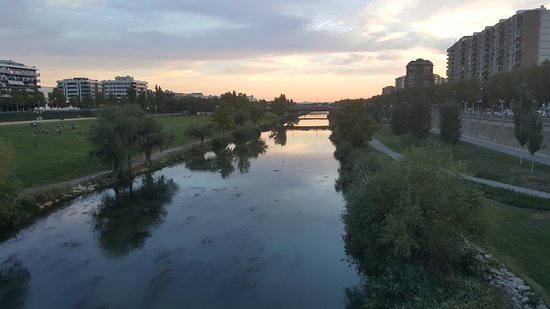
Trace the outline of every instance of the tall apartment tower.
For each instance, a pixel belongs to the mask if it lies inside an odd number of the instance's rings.
[[[99,81],[81,77],[77,77],[70,79],[65,79],[57,81],[57,86],[60,91],[62,91],[68,103],[72,98],[77,97],[81,102],[85,97],[90,96],[94,98],[97,94],[102,92],[102,85]]]
[[[128,96],[127,89],[132,88],[138,93],[142,91],[147,91],[148,83],[144,81],[135,80],[132,76],[126,76],[122,77],[118,76],[113,80],[106,80],[102,81],[103,92],[105,96],[113,95],[118,99]]]
[[[404,89],[405,87],[405,77],[407,76],[400,76],[395,79],[395,88],[398,89]]]
[[[434,84],[433,63],[430,61],[419,58],[415,60],[408,63],[406,67],[405,88],[433,85]]]
[[[41,81],[37,78],[41,75],[37,71],[36,67],[27,66],[21,63],[18,63],[11,60],[0,60],[0,96],[3,92],[6,94],[15,89],[22,90],[29,92],[37,91],[39,87],[38,83]]]
[[[486,27],[483,31],[475,33],[471,36],[463,37],[447,50],[447,75],[449,82],[463,79],[475,79],[486,80],[493,75],[502,72],[508,72],[517,68],[526,67],[538,64],[550,58],[550,12],[542,6],[536,9],[517,11],[515,15],[507,19],[500,20],[496,25]]]

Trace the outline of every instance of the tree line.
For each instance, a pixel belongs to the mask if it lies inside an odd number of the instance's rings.
[[[517,86],[524,83],[527,90],[531,95],[537,107],[550,103],[550,61],[546,60],[541,64],[508,72],[496,74],[486,81],[477,79],[463,80],[437,85],[400,89],[390,94],[374,96],[368,99],[360,99],[371,105],[370,110],[372,115],[375,119],[390,118],[392,108],[407,98],[416,97],[432,105],[436,105],[445,102],[455,102],[460,105],[462,109],[485,109],[498,110],[511,108],[514,100],[517,96]]]
[[[459,165],[451,160],[443,147],[433,145],[411,149],[402,159],[395,161],[369,147],[367,143],[379,126],[370,115],[368,104],[357,100],[346,100],[338,103],[338,107],[329,117],[332,133],[330,137],[336,148],[335,156],[340,162],[339,177],[335,186],[343,192],[346,204],[342,217],[346,228],[344,237],[346,253],[360,271],[368,276],[368,280],[357,289],[360,295],[354,297],[354,305],[361,308],[459,308],[463,306],[475,308],[506,308],[506,300],[495,293],[489,285],[483,282],[481,267],[475,257],[476,251],[471,242],[481,239],[484,224],[481,220],[481,210],[485,202],[481,192],[463,180],[459,173]],[[426,111],[420,99],[415,109]],[[418,132],[426,132],[423,127]]]

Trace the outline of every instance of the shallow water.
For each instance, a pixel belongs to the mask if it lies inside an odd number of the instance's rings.
[[[287,131],[284,146],[270,138],[270,131],[261,135],[268,149],[264,152],[231,148],[233,152],[249,155],[230,155],[227,162],[203,169],[195,167],[191,170],[184,164],[160,170],[150,177],[142,177],[135,180],[132,192],[121,190],[116,194],[112,189],[79,198],[60,210],[34,224],[0,246],[1,277],[12,279],[4,281],[2,307],[59,308],[344,308],[344,289],[360,282],[354,268],[346,262],[342,238],[343,228],[340,218],[344,205],[343,197],[333,189],[339,165],[332,155],[334,148],[328,139],[329,131]]]

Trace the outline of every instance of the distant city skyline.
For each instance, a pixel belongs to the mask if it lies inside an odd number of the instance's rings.
[[[395,78],[404,74],[403,69],[409,61],[419,58],[428,59],[434,63],[434,73],[446,76],[446,50],[463,36],[470,35],[513,15],[517,10],[537,8],[549,4],[537,1],[503,0],[474,1],[470,0],[459,2],[422,0],[413,2],[401,0],[395,1],[373,0],[367,1],[305,0],[255,1],[251,0],[217,1],[213,0],[151,1],[105,0],[22,0],[15,2],[2,0],[0,9],[0,59],[10,59],[40,69],[41,86],[55,86],[57,80],[78,77],[86,77],[99,80],[128,75],[172,91],[185,93],[198,92],[215,95],[234,90],[269,100],[283,93],[296,101],[332,101],[344,98],[368,97],[379,94],[382,87],[394,84]]]

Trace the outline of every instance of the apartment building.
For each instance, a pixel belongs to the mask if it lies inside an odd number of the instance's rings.
[[[132,87],[138,94],[142,91],[147,91],[148,87],[148,83],[144,81],[135,80],[132,76],[118,76],[113,80],[103,80],[102,82],[103,92],[106,97],[112,95],[118,99],[128,96],[127,90]]]
[[[409,62],[406,67],[405,84],[405,88],[425,86],[433,85],[434,81],[433,67],[433,63],[431,61],[420,58]]]
[[[463,79],[477,79],[486,80],[493,75],[502,72],[508,72],[515,69],[535,65],[550,59],[550,12],[544,7],[534,9],[517,11],[515,15],[507,19],[501,19],[496,25],[486,27],[482,32],[477,32],[470,36],[464,36],[447,50],[447,75],[449,82]]]
[[[38,90],[40,81],[38,78],[40,75],[37,68],[33,66],[29,66],[10,60],[0,60],[0,94],[8,94],[10,91],[15,89],[24,90],[28,92],[32,92]]]
[[[382,95],[387,95],[392,93],[396,91],[396,87],[392,86],[387,86],[382,88]]]
[[[74,98],[77,98],[81,101],[88,96],[95,98],[98,93],[102,93],[102,83],[98,81],[82,77],[77,77],[70,79],[65,79],[57,81],[57,87],[64,95],[68,103]]]
[[[404,89],[405,87],[405,76],[400,76],[395,79],[395,88],[398,89]]]

